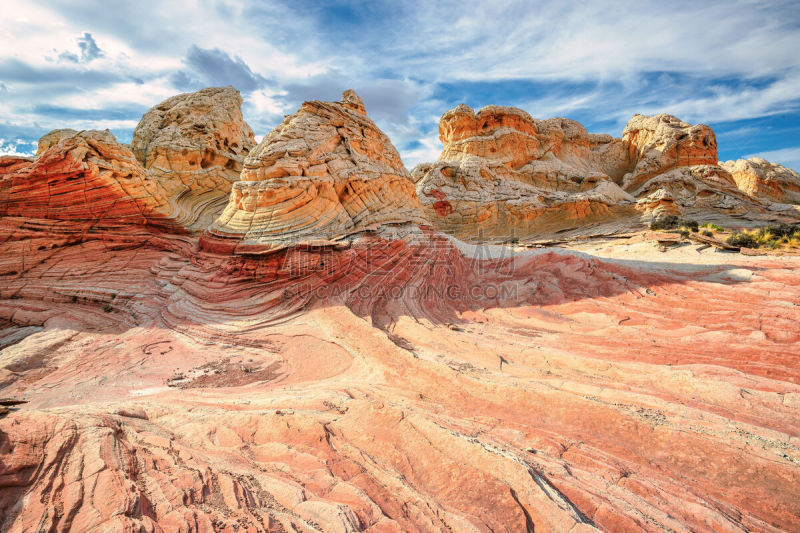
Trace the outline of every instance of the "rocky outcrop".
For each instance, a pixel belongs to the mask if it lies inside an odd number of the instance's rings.
[[[648,116],[636,114],[629,122],[623,132],[623,142],[628,150],[629,159],[635,162],[634,168],[622,178],[621,186],[637,198],[637,207],[645,216],[656,217],[671,214],[699,217],[730,216],[762,217],[767,208],[756,198],[752,198],[738,189],[730,173],[718,165],[716,136],[710,127],[702,124],[693,126],[667,114]]]
[[[462,108],[444,123],[447,159],[417,169],[423,208],[393,146],[370,120],[359,97],[347,91],[339,103],[307,102],[249,155],[223,215],[201,239],[155,223],[176,211],[167,175],[150,172],[108,132],[57,131],[43,137],[37,158],[0,158],[0,366],[2,397],[28,401],[0,413],[0,531],[311,531],[573,531],[800,531],[800,333],[798,258],[710,254],[684,247],[662,253],[640,238],[567,250],[465,244],[424,224],[421,209],[458,228],[521,228],[534,232],[622,221],[636,200],[618,186],[650,150],[630,152],[622,140],[590,134],[566,118],[539,122],[513,109],[471,114]],[[678,198],[700,182],[717,191],[728,178],[713,164],[666,165],[633,188],[646,191],[648,182]],[[476,212],[459,227],[453,215]],[[192,137],[175,125],[176,138]]]
[[[234,87],[205,88],[196,92],[174,96],[155,106],[146,113],[134,131],[131,149],[148,174],[161,190],[161,195],[169,199],[170,216],[182,225],[192,230],[204,230],[220,213],[227,202],[232,184],[238,181],[244,159],[255,144],[253,132],[244,120],[241,111],[242,98]]]
[[[590,135],[579,123],[566,119],[535,120],[522,110],[508,107],[488,106],[475,113],[467,106],[461,105],[441,116],[439,130],[444,149],[438,162],[415,167],[413,175],[426,216],[440,229],[466,240],[510,240],[550,234],[563,230],[614,222],[634,215],[634,199],[615,184],[629,168],[628,157],[621,140],[602,135]]]
[[[628,123],[623,131],[623,141],[629,152],[629,159],[635,162],[633,170],[623,178],[622,185],[625,190],[631,191],[640,188],[647,179],[677,167],[688,167],[698,165],[717,165],[717,144],[715,134],[709,126],[700,124],[693,126],[667,114],[648,116],[636,114]]]
[[[771,163],[761,158],[756,157],[746,160],[742,159],[720,163],[721,167],[731,174],[738,188],[752,197],[757,198],[769,203],[773,202],[779,204],[791,204],[796,205],[800,204],[800,175],[795,171],[779,164]]]
[[[14,172],[28,165],[32,160],[31,158],[19,156],[0,156],[0,179],[8,176]]]
[[[367,116],[361,99],[352,91],[345,91],[341,102],[305,102],[296,114],[287,117],[246,158],[240,181],[234,184],[228,204],[221,216],[212,224],[203,240],[205,247],[239,253],[260,253],[294,245],[326,245],[352,234],[390,224],[425,223],[410,177],[397,152],[388,139]]]
[[[119,144],[109,131],[91,131],[57,130],[44,136],[40,142],[39,151],[35,159],[5,167],[0,177],[0,216],[5,216],[77,222],[87,225],[97,224],[136,225],[152,223],[161,224],[166,223],[167,201],[162,192],[147,175],[127,146]]]
[[[797,218],[799,210],[776,202],[779,197],[791,202],[797,183],[788,172],[773,172],[761,195],[755,194],[756,186],[737,187],[737,179],[717,162],[717,145],[713,129],[704,125],[693,126],[667,114],[653,116],[635,115],[627,125],[620,140],[604,134],[590,134],[577,122],[562,118],[539,120],[516,108],[488,106],[475,113],[468,106],[462,105],[444,114],[440,122],[440,138],[445,148],[436,163],[420,165],[412,172],[426,216],[441,230],[467,240],[510,240],[593,233],[610,233],[637,228],[651,218],[672,214],[731,222],[740,219],[775,220],[780,217]],[[738,182],[757,182],[740,169]]]

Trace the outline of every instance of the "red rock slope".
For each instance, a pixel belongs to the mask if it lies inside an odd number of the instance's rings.
[[[268,232],[257,255],[204,245],[168,226],[136,225],[136,231],[103,234],[108,238],[74,238],[81,221],[56,219],[45,202],[34,203],[36,220],[20,210],[0,221],[0,396],[30,400],[0,420],[0,531],[309,531],[480,531],[794,531],[800,529],[800,285],[797,258],[749,257],[683,249],[654,256],[643,243],[575,252],[560,249],[516,252],[507,247],[466,245],[380,205],[383,218],[321,244],[298,232],[298,240],[278,242]],[[405,176],[374,177],[375,162],[392,162],[393,151],[372,150],[366,159],[358,149],[330,160],[354,164],[351,174],[395,183]],[[20,206],[27,189],[4,190],[4,205]],[[361,131],[343,128],[334,146],[350,147]],[[93,179],[118,177],[120,165],[92,173]],[[284,186],[258,185],[279,195],[294,186],[291,179]],[[311,159],[305,147],[294,160],[302,168]],[[129,212],[112,203],[105,212],[123,217]],[[279,219],[291,231],[291,217]]]

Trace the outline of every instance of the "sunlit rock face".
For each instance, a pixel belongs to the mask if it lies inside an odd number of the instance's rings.
[[[761,199],[767,202],[772,202],[780,204],[800,204],[800,175],[795,171],[779,164],[771,163],[761,158],[756,157],[746,160],[742,159],[720,163],[721,167],[731,174],[738,188],[753,197]]]
[[[427,217],[439,228],[466,240],[505,240],[551,234],[566,229],[605,223],[634,216],[634,199],[614,183],[629,169],[629,158],[621,140],[602,135],[591,135],[577,122],[567,119],[536,120],[522,110],[510,107],[487,106],[476,113],[466,105],[461,105],[441,116],[439,130],[444,149],[437,163],[420,165],[412,173]]]
[[[673,168],[700,165],[717,165],[717,144],[715,134],[709,126],[700,124],[693,126],[667,114],[648,116],[636,114],[628,123],[623,132],[623,141],[629,152],[629,158],[636,162],[632,172],[623,178],[623,187],[627,190],[634,190],[652,176],[663,173]]]
[[[538,120],[517,108],[489,106],[476,112],[464,104],[442,115],[439,131],[444,150],[436,163],[418,165],[412,172],[426,217],[439,229],[469,241],[502,241],[548,237],[566,232],[574,236],[595,232],[611,233],[640,227],[652,218],[671,214],[727,221],[738,219],[774,220],[778,217],[797,218],[798,211],[784,204],[772,204],[780,199],[792,201],[796,183],[788,172],[772,173],[770,197],[755,194],[756,186],[739,186],[729,170],[718,163],[716,138],[712,129],[704,125],[693,126],[667,114],[653,116],[635,115],[627,125],[620,140],[604,134],[590,134],[577,122],[562,118]],[[756,182],[739,171],[740,182]]]
[[[298,244],[311,245],[329,244],[351,234],[391,224],[425,223],[410,176],[390,141],[367,116],[362,100],[352,91],[345,91],[341,102],[305,102],[297,113],[289,116],[252,151],[245,161],[240,181],[234,184],[227,207],[220,217],[212,224],[203,241],[209,249],[230,250],[240,253],[260,253]]]
[[[95,223],[125,225],[137,225],[163,222],[168,211],[167,200],[162,191],[147,175],[128,147],[118,143],[109,131],[78,131],[65,129],[53,131],[42,138],[36,158],[32,160],[20,160],[10,166],[0,167],[0,215],[5,216],[64,221],[86,224]]]
[[[654,116],[634,115],[623,131],[623,141],[628,150],[629,158],[636,163],[634,168],[622,178],[622,187],[637,198],[637,207],[642,213],[655,217],[671,214],[700,217],[711,215],[749,216],[760,217],[766,210],[766,205],[739,190],[731,174],[725,169],[718,165],[716,136],[711,128],[701,124],[692,126],[667,113]]]
[[[232,184],[238,181],[244,159],[255,144],[253,132],[243,118],[241,111],[242,98],[239,92],[232,87],[217,87],[174,96],[155,106],[146,113],[134,131],[131,149],[150,177],[157,183],[162,195],[169,199],[170,217],[188,229],[201,232],[219,215],[227,202]]]

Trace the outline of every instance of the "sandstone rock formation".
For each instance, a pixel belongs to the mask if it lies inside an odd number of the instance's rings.
[[[31,159],[26,157],[16,156],[0,156],[0,176],[4,177],[9,175],[30,163]]]
[[[710,127],[703,125],[692,126],[666,114],[650,117],[636,114],[627,125],[620,140],[604,134],[590,134],[577,122],[563,118],[539,120],[516,108],[488,106],[475,113],[467,106],[461,105],[441,116],[439,130],[444,149],[437,163],[419,165],[412,171],[426,216],[437,228],[463,239],[476,241],[526,239],[568,234],[607,232],[636,228],[651,218],[671,214],[729,220],[733,217],[774,221],[777,211],[783,216],[796,217],[798,210],[771,204],[777,196],[765,199],[740,188],[729,171],[718,165],[716,138]],[[773,179],[775,190],[792,190],[796,185],[789,174]]]
[[[535,121],[518,111],[452,114],[448,159],[414,173],[426,195],[421,208],[408,175],[389,141],[366,116],[360,98],[348,91],[339,103],[307,102],[251,152],[224,215],[199,239],[168,218],[177,203],[162,182],[168,175],[150,173],[109,133],[60,130],[44,136],[36,159],[0,157],[0,397],[29,401],[0,416],[0,531],[374,532],[425,531],[480,532],[701,531],[800,531],[800,286],[798,257],[749,257],[683,248],[661,254],[640,239],[568,249],[526,250],[505,246],[465,244],[426,225],[420,211],[450,218],[464,197],[490,214],[472,225],[528,224],[531,232],[596,221],[615,225],[617,207],[638,216],[632,197],[618,186],[643,158],[661,158],[649,149],[632,154],[622,140],[591,134],[566,119]],[[690,179],[710,183],[705,164],[668,167],[634,186],[635,190],[661,179],[665,191]],[[510,195],[490,210],[486,192]],[[559,219],[574,211],[573,223]]]
[[[590,135],[579,123],[566,119],[535,120],[522,110],[508,107],[488,106],[477,112],[463,104],[443,115],[438,129],[445,149],[437,163],[416,166],[413,175],[426,216],[439,228],[466,240],[508,240],[555,233],[562,230],[612,222],[635,215],[633,198],[619,188],[612,178],[619,179],[628,168],[628,157],[620,140],[600,135]]]
[[[730,173],[718,165],[716,136],[711,128],[702,124],[693,126],[667,114],[653,116],[635,115],[623,131],[623,141],[629,152],[629,158],[635,162],[635,167],[623,177],[621,186],[636,197],[639,210],[653,217],[670,214],[699,217],[708,216],[708,214],[761,216],[766,207],[758,199],[752,198],[738,189]]]
[[[255,143],[252,130],[243,119],[241,111],[242,98],[234,87],[205,88],[196,92],[174,96],[155,106],[146,113],[134,131],[131,149],[152,179],[157,183],[163,196],[169,199],[171,217],[186,228],[202,231],[218,216],[227,202],[232,184],[238,180],[243,161]]]
[[[235,183],[226,210],[211,226],[204,240],[206,247],[245,253],[271,251],[295,244],[324,245],[341,239],[347,235],[389,224],[425,223],[410,177],[397,152],[389,140],[367,116],[361,99],[352,91],[345,91],[341,102],[305,102],[297,113],[288,117],[253,150],[245,161],[240,181]]]
[[[55,531],[102,529],[216,531],[573,531],[779,531],[799,528],[800,445],[796,438],[800,408],[798,309],[797,259],[747,258],[713,253],[708,264],[666,273],[640,260],[602,260],[587,254],[553,251],[501,256],[502,248],[469,247],[429,232],[430,244],[417,246],[364,233],[347,250],[290,248],[258,258],[200,253],[176,240],[163,249],[148,244],[116,249],[95,241],[17,254],[0,243],[0,268],[22,272],[0,285],[0,317],[29,331],[1,352],[3,395],[32,400],[0,421],[0,528],[15,533],[43,527]]]
[[[623,187],[627,190],[638,189],[647,179],[677,167],[687,167],[697,165],[717,165],[717,144],[715,134],[711,128],[702,124],[693,126],[667,114],[648,116],[636,114],[628,123],[623,131],[623,142],[629,152],[629,159],[635,162],[633,170],[623,178]]]
[[[119,144],[109,131],[91,131],[57,130],[44,136],[40,142],[38,154],[34,160],[18,161],[13,165],[2,167],[0,177],[0,216],[79,222],[85,224],[109,223],[123,225],[163,223],[167,211],[165,196],[147,176],[129,149],[124,145]]]
[[[796,205],[800,204],[800,174],[779,164],[770,163],[762,158],[755,157],[747,160],[742,159],[720,163],[721,167],[731,174],[738,188],[752,197],[779,204],[787,204]]]

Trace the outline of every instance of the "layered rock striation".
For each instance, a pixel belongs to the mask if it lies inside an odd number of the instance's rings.
[[[147,175],[128,147],[118,143],[109,131],[78,131],[65,129],[53,131],[42,138],[36,158],[32,160],[20,160],[9,166],[0,167],[0,216],[77,222],[83,225],[114,224],[122,226],[166,222],[167,200],[163,193]]]
[[[768,162],[762,158],[755,157],[747,160],[740,159],[735,161],[728,161],[720,164],[733,178],[738,188],[752,197],[758,198],[764,201],[782,205],[776,206],[776,210],[786,205],[800,205],[800,175],[795,171],[778,164]]]
[[[341,102],[305,102],[295,114],[289,116],[252,151],[245,161],[240,181],[234,184],[228,204],[221,216],[211,225],[203,241],[206,248],[246,253],[261,253],[295,245],[326,245],[355,233],[391,224],[425,224],[413,183],[396,150],[388,139],[367,116],[362,100],[352,91],[345,91]]]
[[[776,211],[788,216],[798,211],[773,203],[792,199],[796,184],[791,174],[771,171],[772,179],[749,177],[757,172],[751,163],[749,170],[738,169],[736,180],[726,166],[717,162],[717,144],[713,130],[704,124],[692,126],[668,114],[653,116],[635,115],[627,125],[620,140],[604,134],[590,134],[577,122],[562,118],[538,120],[517,108],[489,106],[475,112],[465,104],[443,114],[439,127],[443,150],[438,162],[416,166],[413,174],[426,215],[436,227],[461,238],[475,241],[546,237],[558,233],[612,232],[641,225],[646,219],[671,214],[700,217],[774,220]],[[767,182],[758,195],[756,183]]]
[[[678,165],[684,151],[641,129],[627,141],[587,133],[576,123],[562,119],[535,121],[521,112],[500,108],[471,115],[462,107],[445,122],[447,160],[414,173],[425,196],[421,205],[396,151],[370,120],[356,94],[346,91],[340,103],[306,102],[248,156],[224,213],[200,239],[172,220],[177,200],[167,187],[108,132],[55,131],[43,137],[37,158],[0,157],[0,394],[5,399],[0,414],[0,531],[346,532],[365,531],[649,531],[792,531],[800,529],[800,306],[797,257],[751,257],[683,247],[662,254],[640,238],[567,250],[465,244],[426,225],[423,213],[452,216],[467,193],[489,218],[468,220],[498,233],[504,225],[523,224],[532,232],[618,220],[650,209],[618,185],[641,191],[665,176],[714,168],[699,153],[704,129],[689,143],[690,165]],[[580,215],[578,201],[610,210]],[[111,235],[111,228],[135,228],[136,235]],[[508,202],[485,197],[510,190]]]
[[[161,191],[161,195],[169,199],[170,216],[180,224],[192,230],[204,230],[221,212],[228,200],[232,184],[238,181],[244,159],[255,144],[253,132],[243,118],[241,110],[242,99],[238,91],[232,87],[216,87],[174,96],[155,106],[146,113],[134,131],[131,150]]]
[[[579,123],[566,119],[535,120],[522,110],[508,107],[488,106],[475,113],[469,106],[462,105],[444,114],[439,125],[440,138],[445,147],[437,163],[416,166],[413,173],[426,216],[440,229],[468,240],[503,240],[549,234],[568,229],[612,222],[635,215],[633,198],[622,190],[612,178],[619,179],[630,167],[628,155],[620,140],[601,135],[590,135]]]
[[[231,183],[238,179],[242,161],[254,144],[252,131],[242,118],[240,93],[231,87],[207,89],[170,98],[148,111],[136,129],[131,146],[119,143],[109,131],[78,131],[71,129],[55,129],[41,138],[34,158],[3,157],[0,161],[0,215],[30,220],[40,220],[39,225],[57,234],[79,234],[86,238],[98,238],[110,233],[124,233],[136,226],[156,225],[169,232],[186,233],[205,229],[222,210],[230,195]]]

